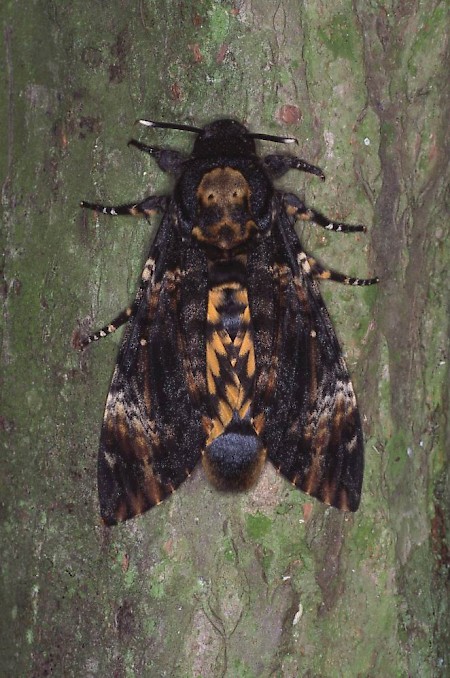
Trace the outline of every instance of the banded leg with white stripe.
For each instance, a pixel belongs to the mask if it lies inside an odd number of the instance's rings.
[[[351,277],[331,269],[327,269],[319,263],[312,257],[308,256],[305,252],[300,252],[298,255],[298,262],[302,269],[308,274],[323,280],[330,280],[347,285],[356,286],[367,286],[379,283],[379,277],[364,279]]]
[[[167,204],[167,196],[151,196],[139,203],[124,204],[117,206],[106,206],[85,201],[80,202],[80,206],[85,209],[89,209],[97,212],[111,216],[120,216],[124,215],[139,216],[149,216],[156,213],[165,211]]]
[[[298,197],[292,194],[284,194],[283,198],[285,205],[288,214],[296,220],[310,221],[320,226],[326,230],[338,232],[366,232],[366,226],[362,225],[350,225],[342,222],[334,221],[323,215],[319,212],[312,208],[307,207]]]
[[[124,310],[109,323],[96,332],[80,340],[79,346],[81,350],[87,347],[90,343],[95,342],[106,336],[113,333],[123,325],[133,318],[146,291],[152,279],[156,262],[152,259],[148,259],[144,267],[141,278],[141,282],[136,296],[132,305]]]

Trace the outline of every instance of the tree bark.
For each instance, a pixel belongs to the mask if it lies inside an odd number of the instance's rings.
[[[397,2],[267,2],[197,0],[190,2],[38,2],[3,4],[3,149],[3,301],[1,438],[2,516],[2,640],[0,674],[7,676],[249,676],[443,676],[449,674],[449,513],[448,244],[444,197],[448,152],[446,5],[436,0]],[[148,143],[190,150],[192,136],[181,132],[137,132],[132,123],[141,117],[201,125],[219,117],[235,117],[255,131],[298,136],[301,157],[325,169],[327,183],[291,172],[283,184],[330,217],[368,225],[368,235],[325,234],[305,225],[300,234],[305,245],[333,268],[362,277],[373,272],[382,278],[377,290],[322,285],[356,385],[366,435],[366,472],[362,506],[355,516],[324,507],[293,488],[268,465],[258,485],[246,494],[222,495],[209,486],[199,468],[171,499],[138,518],[110,530],[99,525],[96,489],[96,451],[103,406],[120,338],[111,336],[79,356],[71,347],[71,334],[79,327],[100,327],[131,301],[157,223],[84,215],[78,206],[80,199],[116,204],[172,190],[152,160],[125,145],[137,133]]]

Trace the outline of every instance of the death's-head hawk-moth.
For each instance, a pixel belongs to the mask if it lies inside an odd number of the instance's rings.
[[[273,182],[293,168],[325,178],[321,169],[291,155],[257,156],[255,140],[290,143],[295,139],[252,133],[237,121],[224,118],[202,128],[141,120],[148,127],[186,130],[197,135],[190,156],[131,140],[131,144],[154,157],[161,169],[175,176],[175,188],[171,196],[150,196],[141,202],[111,207],[82,201],[81,206],[109,215],[163,215],[147,259],[134,303],[103,329],[80,341],[83,347],[127,324],[106,404],[98,462],[98,481],[101,513],[104,524],[111,525],[140,514],[169,496],[192,471],[200,459],[210,481],[220,490],[244,490],[255,483],[267,458],[295,487],[338,509],[355,511],[359,505],[363,474],[363,435],[354,391],[337,339],[319,291],[318,280],[329,279],[355,286],[375,284],[379,279],[355,279],[325,268],[304,250],[294,229],[295,220],[309,220],[328,230],[347,232],[364,231],[366,227],[336,222],[307,206],[296,196],[276,189]]]

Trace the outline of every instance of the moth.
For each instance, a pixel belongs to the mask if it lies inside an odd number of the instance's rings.
[[[255,139],[292,144],[296,139],[253,133],[233,119],[221,119],[202,128],[140,119],[145,127],[184,130],[197,135],[190,156],[131,140],[130,144],[154,157],[160,168],[176,177],[171,196],[150,196],[140,202],[112,207],[82,201],[81,206],[111,216],[128,215],[148,217],[160,212],[163,216],[147,258],[134,303],[101,330],[81,340],[81,349],[127,324],[106,403],[98,461],[98,483],[101,517],[107,526],[139,515],[168,497],[191,473],[200,459],[209,481],[220,490],[246,490],[256,482],[267,459],[298,489],[343,511],[355,511],[359,506],[363,474],[363,435],[354,391],[334,329],[319,291],[318,281],[328,279],[354,286],[377,284],[379,278],[363,279],[349,277],[324,267],[304,250],[294,229],[296,220],[308,220],[330,231],[355,232],[367,230],[361,225],[350,225],[329,219],[292,194],[277,190],[273,182],[293,168],[325,179],[322,169],[289,154],[257,155]]]

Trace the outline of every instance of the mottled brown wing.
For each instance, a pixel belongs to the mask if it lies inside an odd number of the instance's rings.
[[[286,215],[282,211],[270,246],[255,259],[249,273],[249,290],[256,290],[258,298],[253,301],[252,318],[254,323],[258,389],[255,398],[255,413],[264,419],[263,438],[268,451],[268,457],[277,469],[301,490],[338,509],[355,511],[359,505],[363,474],[363,438],[355,394],[341,350],[317,284],[312,275],[298,239]],[[262,346],[270,341],[270,348],[266,351]]]
[[[205,374],[205,341],[200,332],[206,317],[206,263],[203,257],[187,248],[179,255],[181,249],[170,233],[169,224],[163,222],[159,236],[160,248],[155,277],[149,286],[127,328],[120,351],[107,400],[101,436],[98,463],[98,485],[102,520],[109,525],[130,518],[147,510],[164,499],[189,475],[199,459],[205,440],[199,403],[203,399],[198,391],[205,388],[201,376]],[[188,268],[191,275],[183,276]]]

